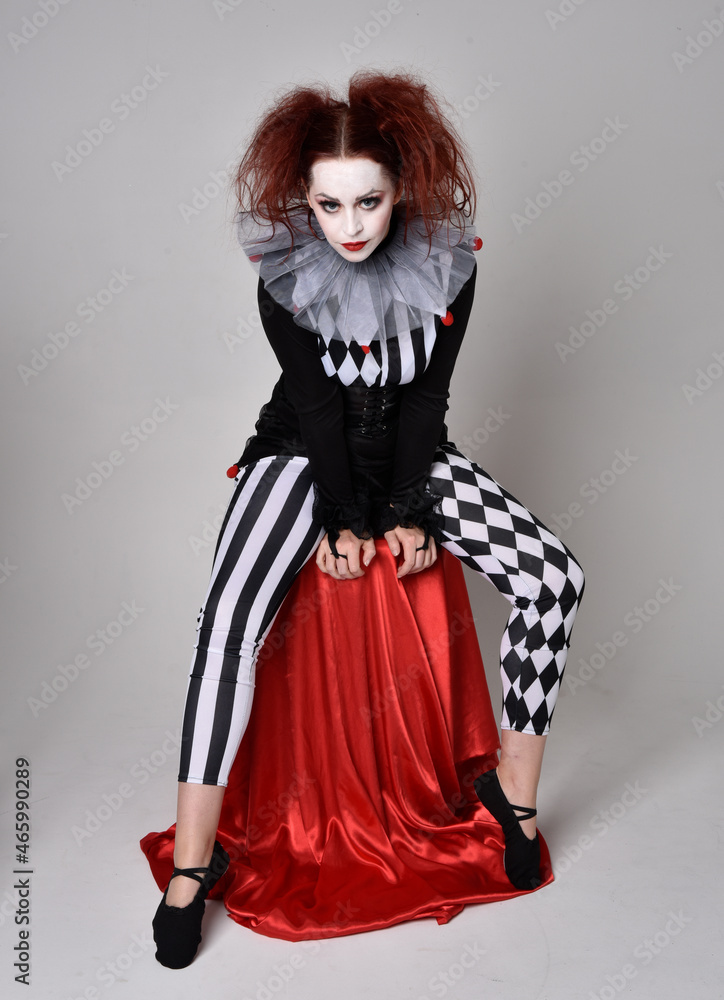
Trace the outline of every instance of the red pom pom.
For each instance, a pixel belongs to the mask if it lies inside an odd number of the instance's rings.
[[[370,346],[368,345],[361,345],[361,348],[364,353],[367,354],[370,352]]]
[[[479,237],[474,237],[470,242],[472,249],[477,251],[481,249],[483,245],[483,240]]]
[[[252,262],[257,262],[261,260],[263,255],[261,254],[257,254],[253,255],[249,255],[249,260]]]
[[[441,322],[445,325],[448,326],[452,325],[453,321],[453,314],[448,310],[445,315],[441,318]]]
[[[239,471],[238,465],[234,464],[227,471],[227,476],[230,478],[235,478]]]
[[[299,308],[297,304],[293,304],[293,312],[296,313],[299,311]]]

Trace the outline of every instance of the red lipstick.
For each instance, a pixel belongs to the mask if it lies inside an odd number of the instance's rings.
[[[353,252],[361,250],[365,246],[368,241],[360,241],[362,242],[344,243],[343,242],[342,246],[349,251]]]

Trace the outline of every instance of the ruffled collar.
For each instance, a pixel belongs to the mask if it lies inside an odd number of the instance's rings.
[[[305,208],[293,213],[294,242],[286,226],[255,222],[249,212],[236,214],[237,238],[274,300],[294,315],[296,324],[319,334],[328,345],[333,339],[367,345],[376,338],[384,344],[392,337],[402,337],[421,327],[427,329],[436,317],[445,317],[449,307],[475,267],[474,251],[483,245],[470,224],[461,229],[445,224],[428,241],[422,216],[415,216],[408,224],[406,238],[400,203],[393,211],[389,233],[369,257],[359,262],[346,260],[327,242],[313,213],[310,220]]]

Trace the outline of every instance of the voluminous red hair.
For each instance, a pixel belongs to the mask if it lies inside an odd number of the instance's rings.
[[[282,95],[258,120],[233,182],[239,210],[250,211],[256,219],[285,225],[294,237],[290,213],[307,207],[309,221],[313,213],[307,202],[303,184],[310,186],[312,166],[320,159],[364,157],[379,164],[395,189],[402,181],[405,226],[414,215],[422,215],[428,237],[446,220],[459,225],[473,218],[475,210],[475,184],[466,160],[470,157],[465,144],[426,83],[411,73],[388,74],[361,68],[349,80],[347,101],[339,100],[326,85],[297,86]]]

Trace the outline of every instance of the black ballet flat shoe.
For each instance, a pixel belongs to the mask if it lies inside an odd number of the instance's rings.
[[[523,890],[532,890],[541,885],[543,881],[540,876],[540,845],[537,831],[534,839],[527,838],[518,821],[535,817],[538,811],[532,808],[516,806],[509,803],[500,785],[495,768],[479,776],[474,783],[476,793],[481,802],[502,827],[505,838],[504,865],[508,878],[515,888]],[[515,810],[522,814],[517,817]]]
[[[177,874],[190,877],[200,882],[200,887],[192,901],[185,907],[170,906],[166,903],[167,887],[152,922],[154,940],[157,946],[155,957],[159,963],[168,968],[176,969],[185,968],[193,961],[201,941],[201,925],[205,907],[205,899],[211,889],[225,873],[229,866],[229,855],[216,840],[209,866],[185,869],[174,868],[169,883]]]

